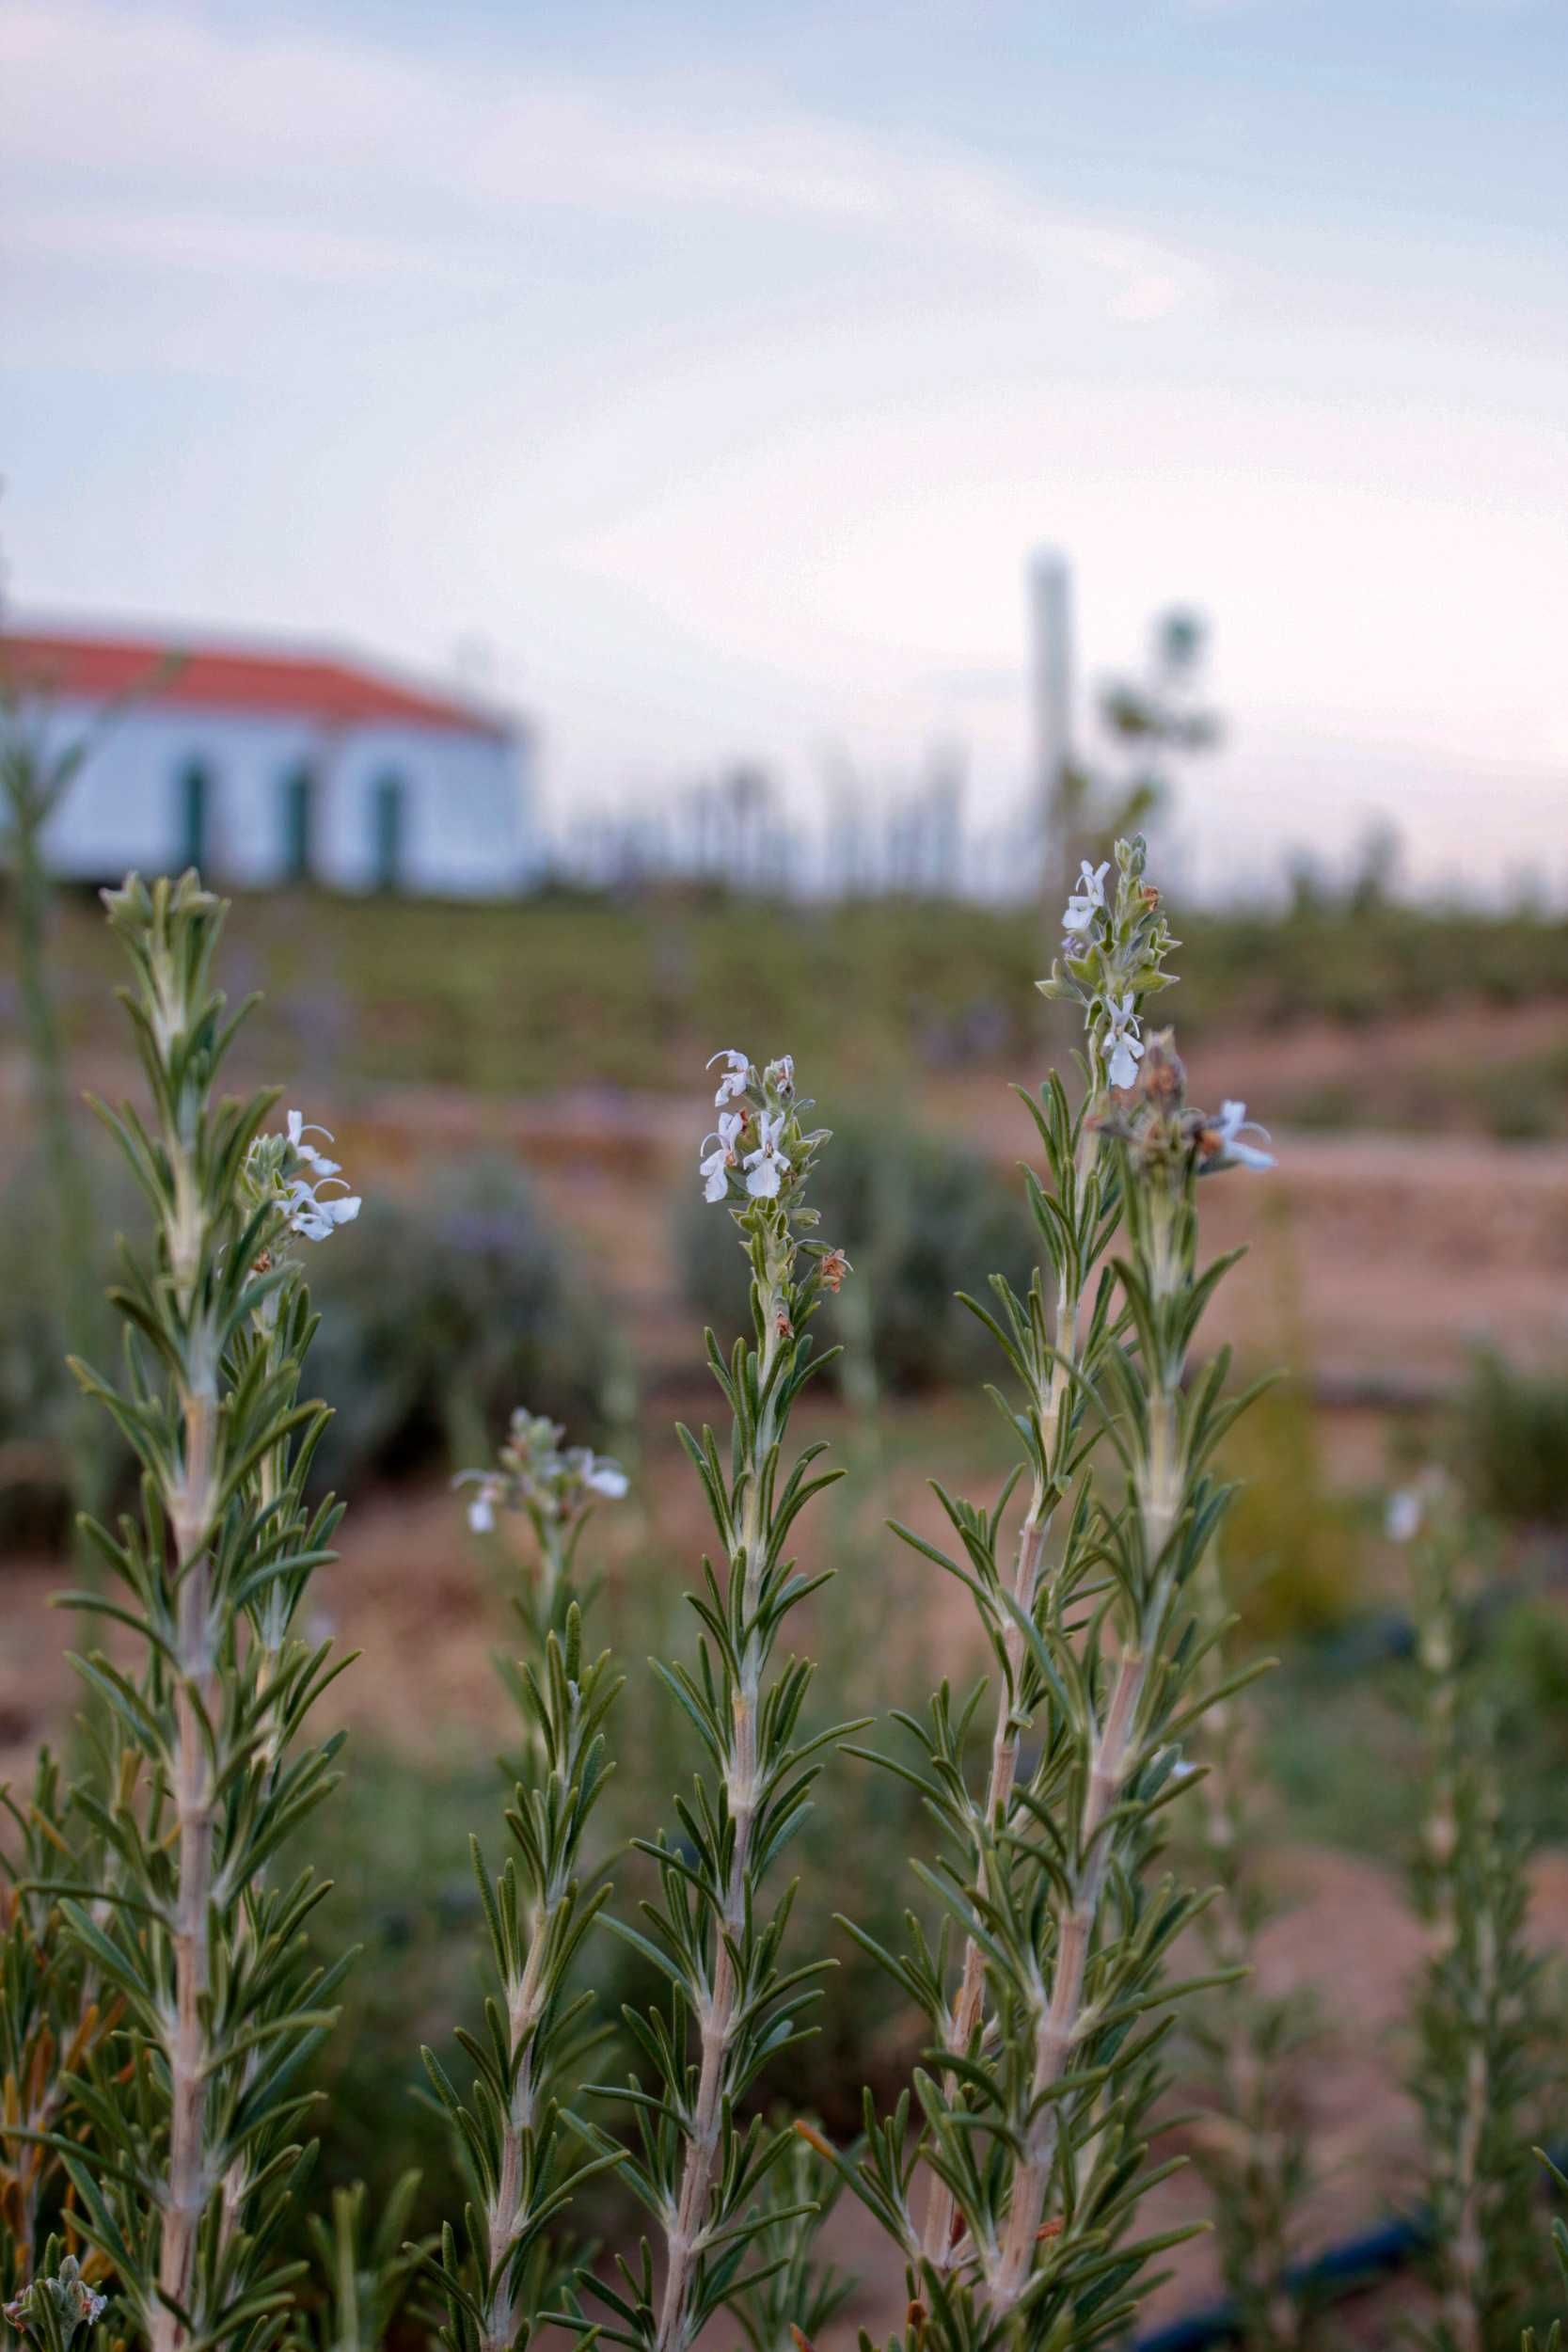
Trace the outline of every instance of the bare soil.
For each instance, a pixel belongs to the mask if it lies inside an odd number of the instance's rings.
[[[1502,1144],[1476,1135],[1275,1134],[1278,1168],[1264,1180],[1238,1174],[1204,1187],[1205,1242],[1214,1250],[1248,1246],[1260,1261],[1249,1280],[1227,1285],[1218,1300],[1216,1329],[1251,1354],[1307,1370],[1326,1393],[1418,1400],[1443,1392],[1478,1343],[1494,1343],[1520,1361],[1568,1360],[1568,1144]],[[669,1296],[665,1231],[671,1187],[693,1169],[708,1118],[705,1098],[590,1092],[507,1110],[422,1089],[383,1095],[366,1106],[345,1141],[356,1176],[411,1169],[420,1157],[486,1146],[512,1151],[534,1168],[562,1217],[582,1236],[602,1277],[629,1314],[646,1363],[656,1371],[691,1362],[694,1324]],[[1003,1167],[1029,1154],[1035,1138],[1025,1112],[993,1078],[951,1080],[930,1089],[930,1115]]]

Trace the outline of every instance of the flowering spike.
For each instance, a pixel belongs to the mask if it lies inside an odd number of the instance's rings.
[[[119,1390],[84,1366],[79,1376],[131,1438],[144,1468],[142,1523],[91,1531],[124,1590],[111,1613],[141,1635],[144,1659],[136,1680],[89,1659],[85,1672],[112,1714],[102,1768],[114,1822],[114,1867],[98,1902],[61,1899],[68,1937],[124,1994],[123,2022],[91,2057],[91,2105],[108,2137],[94,2201],[73,2215],[74,2227],[116,2272],[116,2292],[133,2329],[159,2352],[227,2341],[275,2300],[277,2273],[265,2250],[304,2155],[289,2138],[297,2113],[290,2075],[330,2016],[331,1983],[318,1980],[297,1922],[311,1901],[309,1875],[274,1886],[269,1857],[330,1787],[330,1749],[292,1753],[293,1736],[323,1677],[321,1651],[291,1631],[302,1596],[337,1524],[338,1509],[307,1505],[304,1480],[325,1410],[298,1405],[301,1364],[314,1322],[288,1247],[297,1222],[288,1188],[308,1150],[302,1132],[256,1140],[272,1098],[214,1104],[213,1085],[232,1030],[210,978],[224,907],[190,875],[147,886],[135,875],[104,900],[135,977],[127,998],[154,1105],[150,1126],[130,1109],[106,1116],[155,1211],[154,1248],[129,1263],[120,1296],[136,1331],[153,1343]]]
[[[811,1451],[784,1476],[782,1466],[791,1406],[815,1368],[807,1329],[823,1292],[844,1277],[843,1255],[802,1245],[801,1232],[816,1222],[804,1192],[825,1134],[808,1128],[790,1056],[757,1067],[732,1050],[719,1096],[758,1138],[736,1167],[736,1128],[721,1129],[703,1168],[710,1200],[727,1200],[751,1265],[753,1339],[714,1364],[732,1414],[731,1470],[711,1437],[687,1442],[699,1464],[719,1538],[723,1579],[696,1607],[706,1628],[695,1673],[678,1661],[670,1671],[713,1759],[695,1809],[682,1807],[683,1837],[653,1842],[661,1885],[651,1915],[675,1999],[674,2030],[661,2010],[639,2041],[661,2061],[655,2091],[632,2085],[637,2101],[657,2101],[628,2178],[652,2213],[665,2244],[664,2276],[656,2292],[649,2255],[637,2294],[591,2280],[586,2288],[610,2310],[609,2334],[640,2352],[687,2352],[720,2307],[730,2305],[750,2332],[780,2333],[759,2314],[737,2260],[748,2246],[765,2256],[762,2274],[806,2278],[805,2255],[765,2185],[798,2143],[785,2126],[754,2137],[737,2110],[764,2061],[798,2036],[816,1969],[784,1971],[778,1947],[790,1898],[768,1913],[764,1871],[800,1810],[823,1740],[801,1740],[795,1729],[811,1668],[801,1661],[772,1668],[777,1633],[802,1589],[783,1546],[802,1502],[827,1479],[802,1484]],[[622,2153],[606,2133],[594,2139],[607,2156]]]
[[[913,2341],[950,2352],[1028,2352],[1058,2341],[1077,2351],[1131,2331],[1140,2258],[1129,2248],[1119,2293],[1099,2293],[1109,2258],[1132,2229],[1144,2178],[1145,2120],[1161,2080],[1149,2040],[1128,2026],[1161,2004],[1164,1951],[1197,1902],[1178,1887],[1148,1913],[1140,1886],[1159,1846],[1165,1803],[1184,1778],[1169,1727],[1205,1706],[1193,1584],[1226,1499],[1206,1465],[1226,1418],[1214,1377],[1187,1375],[1208,1283],[1197,1278],[1193,1197],[1198,1172],[1240,1160],[1241,1107],[1220,1133],[1186,1104],[1184,1076],[1166,1036],[1143,1036],[1145,999],[1169,982],[1170,936],[1136,840],[1117,843],[1114,868],[1085,866],[1066,913],[1064,953],[1042,988],[1083,1007],[1090,1092],[1075,1109],[1053,1074],[1037,1112],[1050,1179],[1029,1188],[1046,1263],[1023,1300],[1000,1281],[986,1315],[1023,1389],[1016,1417],[1027,1498],[1004,1550],[1004,1525],[1016,1470],[993,1510],[943,1497],[998,1671],[993,1730],[976,1780],[960,1712],[939,1692],[925,1731],[925,1795],[945,1836],[937,1886],[952,1930],[933,1952],[923,1938],[888,1966],[921,2007],[947,2067],[920,2082],[925,2127],[911,2144],[900,2121],[869,2128],[863,2153],[840,2168],[906,2256]],[[1090,1446],[1104,1428],[1114,1432],[1122,1475],[1090,1467]]]
[[[523,1720],[524,1748],[510,1825],[518,1853],[492,1877],[474,1840],[472,1851],[497,1978],[494,2036],[463,2042],[479,2070],[467,2106],[459,2103],[433,2052],[422,2053],[428,2073],[453,2117],[458,2153],[467,2173],[480,2243],[464,2256],[449,2225],[439,2256],[425,2256],[452,2316],[442,2341],[458,2352],[523,2352],[546,2310],[576,2293],[576,2263],[542,2236],[550,2216],[603,2161],[583,2157],[562,2129],[558,2103],[576,2083],[569,2070],[582,2044],[564,1986],[572,1953],[610,1896],[608,1885],[593,1883],[584,1852],[592,1814],[609,1778],[603,1725],[625,1679],[611,1671],[609,1653],[584,1661],[581,1597],[573,1581],[578,1535],[595,1500],[624,1498],[628,1483],[618,1466],[582,1447],[562,1448],[562,1426],[518,1409],[492,1472],[464,1472],[458,1484],[481,1482],[468,1522],[488,1532],[499,1509],[522,1521],[531,1538],[532,1560],[518,1600],[531,1654],[507,1680]],[[476,2334],[460,2324],[459,2312],[472,2313]]]
[[[1427,1952],[1416,2005],[1417,2049],[1410,2089],[1422,2115],[1423,2191],[1433,2220],[1431,2267],[1438,2300],[1433,2321],[1412,2333],[1431,2352],[1499,2341],[1499,2324],[1515,2312],[1536,2251],[1530,2201],[1535,2174],[1529,2141],[1545,2122],[1539,2103],[1556,2027],[1543,1993],[1543,1965],[1527,1936],[1528,1891],[1525,1843],[1503,1819],[1497,1743],[1468,1669],[1465,1558],[1466,1532],[1453,1489],[1440,1473],[1425,1475],[1409,1493],[1418,1654],[1425,1712],[1425,1815],[1413,1876],[1416,1903],[1427,1931]]]
[[[80,2333],[90,2330],[106,2309],[107,2297],[88,2285],[73,2254],[59,2258],[57,2247],[52,2244],[46,2271],[2,2307],[6,2320],[26,2343],[38,2347],[38,2352],[70,2352]]]
[[[531,1531],[537,1571],[526,1587],[526,1603],[538,1645],[548,1631],[560,1629],[573,1596],[568,1570],[578,1531],[597,1502],[625,1499],[629,1483],[620,1464],[585,1447],[563,1447],[564,1428],[521,1407],[512,1414],[508,1434],[492,1469],[463,1470],[453,1486],[475,1489],[467,1505],[469,1528],[478,1534],[494,1532],[498,1512],[520,1516]]]
[[[307,1125],[298,1110],[288,1112],[284,1135],[258,1135],[245,1156],[245,1177],[253,1204],[272,1206],[282,1216],[284,1234],[319,1243],[329,1238],[336,1230],[357,1219],[362,1203],[360,1197],[350,1195],[338,1163],[325,1157],[307,1139],[313,1134],[333,1139],[327,1129]]]

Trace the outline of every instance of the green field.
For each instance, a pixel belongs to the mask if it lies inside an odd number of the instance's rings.
[[[626,901],[563,894],[485,907],[264,895],[236,901],[226,957],[238,984],[268,994],[249,1053],[258,1065],[330,1073],[336,1083],[438,1082],[493,1094],[598,1084],[636,1088],[689,1087],[694,1062],[741,1038],[790,1046],[805,1066],[877,1090],[928,1073],[1011,1067],[1038,1049],[1046,1010],[1032,991],[1055,945],[1035,912],[891,899],[811,908],[666,892]],[[1280,914],[1178,911],[1182,983],[1166,1002],[1189,1044],[1219,1029],[1284,1034],[1321,1022],[1353,1041],[1382,1024],[1461,1006],[1504,1009],[1568,998],[1568,922],[1526,910],[1497,916],[1350,899],[1306,900]],[[1568,1048],[1535,1042],[1513,1068],[1506,1046],[1447,1067],[1439,1054],[1412,1099],[1389,1112],[1355,1076],[1319,1085],[1292,1113],[1318,1124],[1452,1123],[1456,1111],[1490,1125],[1492,1103],[1568,1088]],[[90,1047],[120,1034],[107,994],[118,975],[103,927],[87,894],[68,893],[59,901],[55,956],[73,1043]]]

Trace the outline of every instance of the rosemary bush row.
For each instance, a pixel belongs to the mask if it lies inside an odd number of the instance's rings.
[[[310,2057],[333,2023],[341,1973],[313,1959],[309,1920],[325,1889],[288,1858],[292,1836],[332,1788],[340,1739],[308,1721],[343,1662],[300,1629],[340,1516],[309,1485],[325,1410],[302,1391],[314,1321],[303,1259],[359,1211],[320,1134],[267,1094],[219,1100],[214,1089],[236,1025],[213,980],[223,909],[192,877],[108,894],[151,1112],[105,1112],[151,1209],[151,1249],[123,1256],[121,1367],[77,1369],[140,1463],[140,1510],[88,1535],[111,1581],[68,1597],[103,1621],[103,1645],[80,1659],[90,1740],[73,1780],[45,1756],[29,1799],[8,1797],[14,1832],[0,1904],[0,2273],[8,2326],[52,2352],[89,2336],[172,2352],[379,2344],[390,2325],[436,2333],[451,2352],[521,2352],[542,2324],[647,2352],[687,2352],[721,2315],[761,2352],[810,2341],[847,2293],[813,2245],[823,2210],[842,2189],[889,2236],[907,2275],[900,2352],[1072,2352],[1127,2334],[1164,2245],[1144,2202],[1166,2168],[1150,2149],[1177,2013],[1248,1964],[1238,1885],[1196,1938],[1207,1893],[1172,1860],[1170,1810],[1237,1751],[1214,1544],[1230,1496],[1215,1456],[1243,1403],[1202,1324],[1230,1261],[1200,1262],[1197,1208],[1208,1178],[1272,1163],[1240,1103],[1196,1106],[1170,1033],[1150,1024],[1177,949],[1136,838],[1080,875],[1046,993],[1082,1015],[1077,1072],[1027,1097],[1040,1157],[1024,1174],[1040,1264],[967,1302],[998,1349],[997,1403],[1018,1454],[999,1491],[977,1503],[937,1486],[942,1539],[899,1526],[906,1551],[964,1587],[990,1672],[895,1715],[895,1750],[815,1712],[811,1665],[783,1640],[826,1580],[809,1555],[809,1506],[838,1473],[790,1435],[795,1407],[824,1362],[813,1325],[852,1270],[812,1206],[813,1171],[832,1142],[799,1092],[793,1061],[724,1051],[697,1177],[713,1214],[730,1218],[750,1276],[750,1327],[707,1351],[720,1413],[680,1435],[714,1529],[691,1598],[694,1642],[654,1666],[689,1737],[694,1775],[618,1854],[601,1829],[622,1678],[579,1549],[596,1510],[627,1492],[622,1469],[520,1409],[491,1464],[460,1479],[471,1531],[515,1547],[521,1653],[507,1677],[517,1717],[506,1859],[472,1841],[488,1989],[480,2027],[423,2062],[452,2130],[466,2193],[431,2242],[407,2237],[411,2180],[376,2214],[353,2191],[311,2214]],[[934,1842],[914,1863],[905,1936],[895,1946],[843,1921],[920,2022],[925,2049],[907,2095],[843,2148],[810,2119],[769,2110],[768,2069],[806,2032],[832,1957],[793,1936],[787,1855],[827,1769],[889,1771],[916,1790]],[[1436,1878],[1449,1924],[1423,2007],[1432,2132],[1454,2159],[1439,2179],[1447,2255],[1444,2345],[1481,2345],[1505,2253],[1491,2185],[1517,2156],[1512,2116],[1532,1979],[1520,1953],[1518,1877],[1454,1765],[1451,1847]],[[611,2172],[644,2208],[647,2235],[606,2258],[580,2237],[579,2189]],[[600,1931],[620,1936],[659,1990],[651,2007],[602,2013],[594,1956]],[[1266,2184],[1278,2252],[1250,2273],[1273,2326],[1291,2178]],[[283,2254],[285,2224],[305,2211],[319,2281]]]

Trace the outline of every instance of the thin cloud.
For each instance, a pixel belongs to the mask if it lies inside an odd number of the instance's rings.
[[[684,112],[679,92],[623,91],[586,78],[474,69],[338,37],[227,31],[181,13],[126,16],[95,7],[40,8],[24,3],[0,16],[0,67],[9,96],[11,172],[57,173],[74,199],[62,221],[13,207],[5,236],[12,251],[66,254],[100,234],[125,260],[173,268],[224,263],[304,280],[383,275],[404,239],[443,271],[490,281],[496,265],[473,246],[520,215],[568,211],[648,224],[693,213],[732,230],[736,217],[891,242],[1055,292],[1075,291],[1114,320],[1145,325],[1214,294],[1211,265],[1159,238],[1043,208],[1004,173],[970,154],[894,142],[845,122],[784,112],[735,128]],[[83,206],[81,156],[91,155],[103,199]],[[146,186],[179,196],[172,205],[135,200]]]
[[[497,292],[505,282],[505,272],[495,263],[444,243],[421,246],[404,237],[333,230],[309,222],[182,210],[121,213],[81,210],[55,213],[36,210],[11,215],[5,233],[11,249],[39,257],[89,263],[126,263],[230,277],[237,273],[324,287],[404,282],[411,269],[476,293]]]

